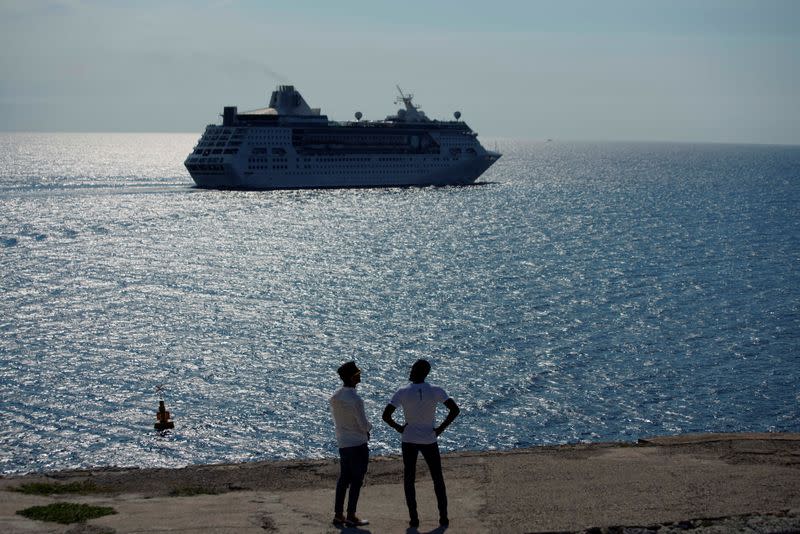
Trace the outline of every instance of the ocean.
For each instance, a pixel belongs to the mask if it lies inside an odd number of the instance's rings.
[[[339,384],[335,368],[353,358],[363,370],[361,393],[374,428],[370,445],[373,454],[399,454],[399,436],[380,421],[380,413],[417,358],[428,358],[434,367],[428,380],[443,387],[462,408],[462,414],[440,439],[444,451],[507,449],[547,444],[634,440],[647,436],[712,431],[800,431],[800,146],[542,142],[484,138],[484,144],[505,154],[474,186],[464,187],[244,192],[197,190],[182,165],[198,134],[0,134],[0,471],[5,474],[105,466],[177,467],[189,464],[328,457],[337,455],[327,399]],[[152,429],[161,394],[175,421],[175,429],[162,434]]]

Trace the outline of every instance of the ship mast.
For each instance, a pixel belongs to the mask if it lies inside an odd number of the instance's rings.
[[[418,106],[414,105],[412,101],[414,95],[412,94],[405,95],[399,85],[395,85],[397,89],[400,94],[400,98],[394,101],[399,104],[401,102],[404,104],[407,111],[410,111],[418,109]]]

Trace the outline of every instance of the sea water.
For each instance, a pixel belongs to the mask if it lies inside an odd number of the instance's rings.
[[[632,441],[645,436],[707,431],[800,431],[800,147],[675,144],[575,143],[484,140],[505,154],[474,186],[245,192],[197,190],[181,163],[199,137],[195,134],[1,134],[0,155],[0,472],[11,473],[96,466],[180,466],[199,463],[336,456],[328,398],[339,385],[335,368],[353,358],[364,371],[359,389],[374,427],[370,446],[374,454],[399,453],[399,436],[379,420],[383,408],[416,359],[428,358],[434,367],[428,380],[445,388],[463,411],[441,439],[443,450],[487,450],[573,442]],[[161,394],[176,423],[173,432],[154,432],[155,413]]]

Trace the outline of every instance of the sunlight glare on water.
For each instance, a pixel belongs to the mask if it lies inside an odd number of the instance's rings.
[[[0,134],[0,263],[3,273],[0,312],[0,470],[7,473],[91,466],[177,466],[196,463],[333,456],[336,452],[327,400],[338,384],[335,368],[353,357],[363,369],[362,395],[375,428],[371,447],[375,454],[398,453],[397,435],[379,421],[381,411],[415,359],[425,357],[434,363],[430,381],[444,387],[464,411],[441,439],[444,450],[493,449],[582,441],[634,440],[646,435],[702,431],[800,431],[800,268],[800,148],[720,145],[536,143],[499,139],[503,158],[472,187],[246,192],[196,190],[181,163],[198,137],[193,134]],[[177,429],[165,435],[155,434],[156,386],[161,383]]]

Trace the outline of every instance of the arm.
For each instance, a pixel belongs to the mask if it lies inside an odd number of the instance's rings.
[[[369,440],[370,433],[372,426],[368,421],[365,413],[364,404],[362,399],[358,398],[356,403],[355,414],[356,418],[361,429],[366,433]]]
[[[403,432],[406,426],[406,424],[401,425],[393,419],[392,415],[397,408],[391,404],[387,404],[382,416],[383,421],[400,433],[404,433]]]
[[[457,405],[453,399],[447,399],[444,403],[449,410],[448,414],[445,419],[435,430],[436,436],[438,436],[453,422],[460,412],[460,409]]]

